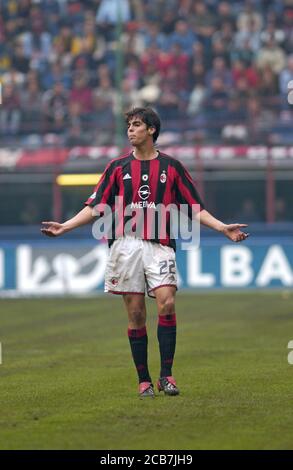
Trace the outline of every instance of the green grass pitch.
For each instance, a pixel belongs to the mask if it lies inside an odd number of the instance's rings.
[[[293,365],[288,364],[288,342],[293,339],[293,292],[276,291],[265,293],[209,293],[179,294],[177,299],[178,338],[175,364],[173,371],[182,393],[177,397],[156,396],[155,400],[138,400],[136,374],[132,361],[126,332],[127,324],[122,299],[110,296],[85,299],[69,299],[0,300],[0,341],[2,345],[2,363],[0,367],[0,449],[138,449],[147,450],[236,449],[293,449]],[[155,302],[150,300],[148,306],[149,361],[153,380],[157,379],[159,368],[159,356],[156,335],[156,315]]]

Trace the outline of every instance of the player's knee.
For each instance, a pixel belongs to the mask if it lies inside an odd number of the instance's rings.
[[[145,326],[145,315],[144,311],[138,309],[134,309],[134,310],[129,311],[129,326],[132,328],[137,329],[141,328]]]
[[[173,296],[169,296],[171,297],[167,297],[160,302],[159,309],[159,314],[169,315],[174,313],[175,311],[175,301]]]

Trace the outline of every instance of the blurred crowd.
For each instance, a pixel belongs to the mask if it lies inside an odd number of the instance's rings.
[[[173,143],[279,145],[293,144],[293,113],[288,100],[288,93],[293,84],[293,2],[289,0],[249,0],[243,1],[191,0],[0,0],[0,79],[2,83],[2,104],[0,108],[0,137],[2,144],[41,145],[52,142],[61,145],[105,145],[113,143],[113,134],[121,111],[135,105],[150,105],[156,108],[163,120],[162,144]]]

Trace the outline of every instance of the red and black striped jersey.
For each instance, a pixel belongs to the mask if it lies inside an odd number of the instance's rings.
[[[128,222],[132,220],[133,211],[137,212],[132,229],[138,237],[149,240],[176,248],[176,244],[170,230],[170,213],[166,212],[166,217],[159,220],[155,215],[156,209],[160,206],[176,205],[178,207],[184,204],[188,209],[188,215],[192,218],[192,206],[196,204],[200,206],[199,210],[203,210],[204,206],[200,198],[189,173],[179,161],[159,151],[157,157],[151,160],[140,160],[134,157],[133,152],[125,156],[112,160],[107,166],[93,193],[84,204],[94,207],[105,204],[110,207],[113,214],[112,233],[109,237],[109,244],[119,236],[123,236]],[[117,195],[122,202],[123,211],[117,210]],[[139,231],[138,224],[144,222]],[[136,216],[141,213],[141,217]]]

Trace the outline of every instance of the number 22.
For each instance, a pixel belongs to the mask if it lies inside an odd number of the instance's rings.
[[[160,264],[160,275],[164,275],[168,273],[168,272],[171,274],[175,274],[175,261],[173,260],[164,260],[166,261],[162,261],[158,264]],[[169,266],[168,265],[169,262]],[[168,270],[169,267],[169,271]]]

